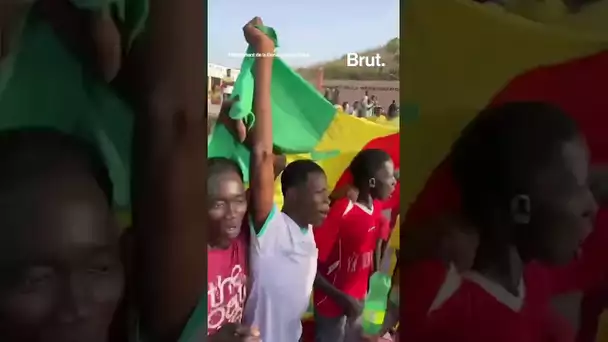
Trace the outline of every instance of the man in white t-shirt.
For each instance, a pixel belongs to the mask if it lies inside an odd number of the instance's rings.
[[[317,250],[311,226],[321,224],[329,210],[329,198],[326,175],[319,165],[309,160],[300,160],[288,164],[281,176],[281,181],[284,200],[284,206],[282,212],[275,207],[262,227],[258,232],[252,231],[250,259],[251,265],[251,275],[254,279],[245,308],[245,324],[259,328],[262,342],[298,342],[302,333],[301,317],[307,310],[317,269]]]
[[[366,117],[367,115],[367,106],[369,102],[369,100],[368,91],[365,91],[365,93],[360,103],[359,110],[359,117]]]
[[[369,98],[368,95],[368,91],[365,91],[364,96],[362,100],[363,103],[366,104],[367,104]]]

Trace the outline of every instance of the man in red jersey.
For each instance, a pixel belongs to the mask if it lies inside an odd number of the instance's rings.
[[[523,102],[500,105],[484,111],[466,128],[455,146],[448,164],[460,194],[461,211],[478,232],[479,243],[471,272],[460,273],[440,259],[429,256],[424,260],[402,264],[402,301],[405,315],[402,319],[404,339],[423,342],[446,341],[468,342],[489,341],[499,342],[574,341],[573,331],[556,316],[550,305],[551,297],[599,281],[606,268],[593,261],[601,259],[603,237],[593,240],[576,262],[571,262],[584,239],[591,230],[596,210],[595,201],[588,186],[588,154],[584,139],[573,120],[556,108],[542,103]],[[546,264],[559,265],[549,269]]]
[[[600,317],[605,310],[608,309],[608,279],[606,279],[602,285],[585,293],[583,298],[580,302],[579,318],[579,328],[577,336],[577,342],[595,342],[598,334],[598,329],[600,322]],[[591,181],[591,188],[600,206],[604,209],[608,199],[608,173],[606,167],[601,166],[592,168]],[[606,229],[606,222],[602,218],[607,215],[599,215],[595,230]]]
[[[602,52],[591,56],[556,65],[537,68],[514,78],[492,101],[492,106],[515,101],[540,101],[556,105],[570,114],[586,137],[590,152],[591,164],[594,166],[608,163],[608,139],[605,139],[605,123],[608,119],[604,112],[608,105],[608,99],[605,95],[605,90],[608,85],[608,52]],[[432,174],[423,191],[408,211],[405,226],[416,227],[428,219],[441,214],[446,210],[458,211],[460,207],[459,191],[455,186],[452,178],[449,157]],[[595,336],[595,324],[586,324],[582,323],[581,329],[588,330],[589,325],[593,331],[580,331],[583,336]],[[599,215],[594,235],[605,226],[603,216],[608,220],[608,215]],[[592,310],[597,313],[582,313],[585,317],[597,315],[598,311],[593,305]]]
[[[558,106],[569,113],[578,124],[581,130],[585,134],[589,147],[592,167],[592,171],[599,169],[608,163],[608,139],[606,139],[605,129],[608,118],[605,114],[605,110],[608,106],[608,99],[605,95],[605,90],[608,85],[608,52],[602,52],[591,56],[548,67],[542,67],[520,75],[510,82],[507,87],[496,96],[492,103],[501,103],[512,101],[534,100],[547,102]],[[586,293],[581,308],[581,314],[578,341],[583,342],[594,341],[596,333],[598,319],[608,286]],[[608,229],[608,222],[603,219],[607,215],[602,215],[598,219],[594,229],[599,230]],[[578,295],[568,306],[579,305]],[[605,185],[598,184],[600,192],[606,193]],[[605,166],[601,173],[605,179]],[[600,199],[600,206],[605,202]]]
[[[349,168],[353,176],[353,185],[358,191],[356,201],[346,198],[342,198],[334,203],[323,225],[314,230],[316,244],[319,251],[318,270],[313,297],[315,308],[316,342],[341,342],[360,341],[361,335],[357,328],[357,322],[362,311],[362,302],[368,290],[368,280],[374,269],[376,252],[381,245],[379,242],[388,238],[387,220],[382,217],[382,209],[380,201],[387,199],[395,189],[394,166],[390,156],[382,150],[368,149],[360,152],[353,160]]]

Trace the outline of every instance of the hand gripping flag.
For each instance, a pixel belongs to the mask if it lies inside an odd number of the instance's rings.
[[[274,57],[271,87],[271,96],[273,127],[273,142],[276,148],[284,154],[309,153],[318,149],[318,145],[332,125],[337,114],[337,109],[320,94],[314,87],[288,66],[278,57]],[[238,97],[239,101],[234,104],[230,111],[230,118],[237,120],[243,120],[249,129],[254,123],[255,117],[253,110],[253,104],[255,77],[254,69],[255,56],[253,48],[249,47],[241,66],[241,70],[234,85],[232,97]],[[213,131],[208,144],[208,157],[227,157],[236,161],[242,170],[248,182],[250,152],[244,145],[240,144],[222,124],[217,124]],[[278,43],[276,32],[271,27],[257,27],[274,40],[276,47]]]

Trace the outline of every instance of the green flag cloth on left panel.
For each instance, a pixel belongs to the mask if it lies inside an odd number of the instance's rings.
[[[129,208],[130,150],[132,127],[132,114],[130,108],[114,94],[105,82],[93,78],[76,57],[65,48],[53,31],[51,27],[31,13],[24,24],[18,44],[13,53],[3,60],[0,66],[0,129],[12,129],[28,127],[43,127],[52,128],[90,140],[97,146],[105,159],[114,187],[114,200],[117,208]]]

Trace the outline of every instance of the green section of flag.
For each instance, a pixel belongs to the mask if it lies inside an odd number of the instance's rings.
[[[413,123],[419,120],[420,116],[420,109],[418,105],[411,103],[405,103],[400,110],[401,111],[400,116],[400,120],[401,120],[405,123]]]
[[[119,28],[123,41],[127,44],[126,49],[130,48],[135,38],[143,32],[145,24],[149,11],[149,5],[148,0],[71,0],[75,7],[94,12],[103,11],[108,11],[114,19],[120,22]]]
[[[273,126],[273,141],[276,148],[286,154],[308,153],[312,151],[321,139],[336,115],[336,109],[308,82],[288,66],[278,57],[274,57],[271,91]],[[254,124],[253,97],[255,78],[253,67],[256,58],[252,56],[253,48],[249,47],[241,66],[241,70],[233,88],[232,98],[238,96],[239,100],[231,110],[230,115],[233,119],[243,120],[249,128]],[[218,124],[214,129],[208,145],[208,157],[227,157],[235,160],[239,164],[248,182],[249,159],[249,150],[239,143],[228,131],[225,126]],[[276,32],[271,27],[260,27],[266,34],[277,42]]]
[[[107,84],[94,78],[55,35],[53,29],[31,13],[24,26],[19,46],[0,66],[0,130],[34,127],[54,128],[63,132],[80,136],[95,143],[105,159],[114,185],[114,200],[119,207],[128,207],[129,203],[130,158],[132,125],[132,114],[128,106],[124,103],[112,92]]]
[[[315,161],[320,161],[332,158],[338,156],[341,152],[337,150],[332,150],[330,151],[314,151],[310,153],[311,159]]]

